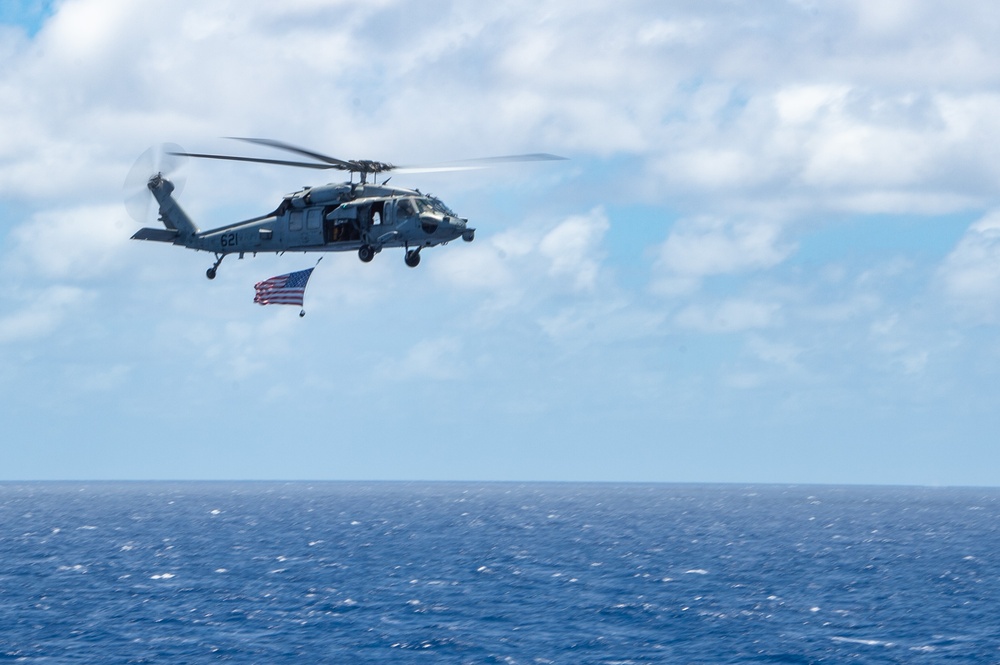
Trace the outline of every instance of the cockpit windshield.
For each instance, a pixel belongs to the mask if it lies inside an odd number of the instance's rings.
[[[440,214],[445,216],[456,217],[459,216],[439,199],[433,196],[429,196],[417,200],[418,208],[420,212],[427,212]]]

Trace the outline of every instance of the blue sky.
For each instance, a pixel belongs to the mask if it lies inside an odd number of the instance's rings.
[[[35,35],[51,12],[54,3],[50,0],[14,0],[0,4],[0,23],[19,27],[31,36]]]
[[[1000,161],[1000,70],[994,11],[981,3],[882,1],[756,3],[519,1],[501,3],[295,0],[275,4],[69,0],[5,4],[0,17],[0,265],[8,285],[0,296],[1,479],[435,479],[1000,485],[1000,387]],[[231,135],[271,137],[341,157],[416,163],[525,152],[556,152],[570,161],[458,173],[395,176],[393,183],[434,192],[477,227],[477,240],[429,250],[416,270],[390,249],[364,265],[352,254],[327,254],[308,285],[305,319],[292,307],[258,307],[252,285],[265,277],[313,266],[316,254],[228,258],[213,283],[203,277],[211,255],[128,239],[137,227],[122,205],[122,183],[136,158],[150,145],[173,141],[192,151],[260,151],[219,139]],[[190,162],[179,201],[203,229],[266,212],[287,192],[324,181],[314,173],[243,164]]]

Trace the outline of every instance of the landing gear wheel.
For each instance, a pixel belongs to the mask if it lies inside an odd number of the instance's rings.
[[[412,268],[418,266],[420,262],[420,255],[418,250],[413,250],[411,251],[407,251],[404,260],[406,265]]]
[[[216,278],[217,270],[222,261],[225,257],[225,254],[215,253],[216,260],[213,266],[206,271],[206,276],[210,281]]]
[[[375,252],[372,247],[365,245],[358,249],[358,256],[361,261],[366,263],[370,262],[374,258]]]

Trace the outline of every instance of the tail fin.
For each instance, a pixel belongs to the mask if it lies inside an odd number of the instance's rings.
[[[159,204],[160,219],[167,229],[175,231],[180,238],[196,235],[199,230],[188,216],[171,196],[175,185],[161,175],[157,174],[150,179],[147,185]]]

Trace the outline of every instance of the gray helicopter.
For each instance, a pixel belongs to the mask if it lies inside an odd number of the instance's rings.
[[[560,160],[565,158],[541,153],[482,158],[427,166],[398,167],[388,163],[368,160],[341,160],[275,140],[229,137],[234,139],[295,153],[314,161],[296,161],[240,156],[186,152],[175,146],[165,152],[171,156],[249,162],[323,170],[330,169],[345,171],[351,175],[348,182],[309,187],[285,196],[276,209],[265,215],[204,231],[199,230],[173,197],[175,186],[160,170],[146,180],[142,190],[148,189],[159,205],[159,219],[165,228],[140,228],[131,239],[162,242],[214,253],[216,261],[206,272],[208,279],[214,279],[220,264],[227,255],[267,252],[325,252],[356,251],[361,261],[370,262],[383,248],[404,247],[406,266],[417,267],[422,249],[445,244],[459,238],[471,243],[475,236],[475,229],[436,197],[413,190],[377,182],[379,174],[429,172],[476,169],[502,163]],[[140,169],[141,157],[132,171]]]

